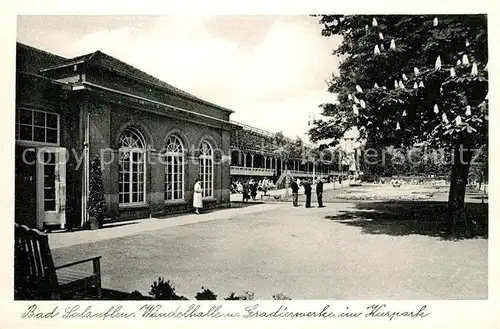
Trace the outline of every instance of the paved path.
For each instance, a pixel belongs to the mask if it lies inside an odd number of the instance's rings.
[[[49,235],[50,243],[52,249],[60,248],[83,244],[91,243],[133,235],[148,231],[152,231],[183,225],[212,221],[218,218],[222,218],[230,217],[236,214],[243,215],[256,211],[249,206],[248,207],[224,209],[206,213],[201,213],[200,215],[192,214],[187,214],[164,218],[153,218],[114,223],[106,226],[102,229],[98,230],[86,230],[71,232],[54,233]],[[264,211],[272,209],[277,205],[265,205],[259,204],[259,210]]]
[[[341,213],[357,211],[354,203],[331,203],[325,208],[294,208],[288,203],[254,205],[244,208],[223,210],[203,215],[185,215],[174,218],[146,220],[133,224],[91,232],[52,234],[50,239],[56,264],[98,254],[102,256],[103,287],[131,292],[136,289],[147,295],[153,281],[162,276],[174,282],[179,293],[191,299],[204,286],[210,288],[222,299],[232,292],[254,291],[256,298],[269,299],[276,293],[284,293],[295,299],[487,299],[487,239],[477,239],[458,241],[445,241],[425,235],[391,235],[383,230],[371,233],[341,220],[332,220]]]

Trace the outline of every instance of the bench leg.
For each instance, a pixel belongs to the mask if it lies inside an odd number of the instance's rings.
[[[96,276],[96,278],[95,285],[97,294],[97,298],[100,299],[102,298],[101,276],[100,263],[100,259],[94,259],[93,262],[93,269]]]
[[[100,276],[96,281],[96,288],[97,294],[97,298],[100,299],[102,298],[102,292],[101,281]]]

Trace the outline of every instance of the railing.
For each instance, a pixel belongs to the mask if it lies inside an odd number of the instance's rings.
[[[293,176],[302,177],[313,177],[327,176],[328,174],[329,173],[324,173],[319,171],[315,171],[314,173],[311,171],[290,170],[289,170],[287,172]]]
[[[245,124],[231,120],[230,122],[243,127],[244,130],[248,130],[266,137],[274,138],[275,137],[275,133],[270,132],[266,130],[255,127]],[[304,146],[308,148],[314,148],[316,147],[312,144],[308,143],[303,143],[303,147]],[[294,139],[284,136],[285,140],[290,143],[294,143],[295,141]]]
[[[231,166],[230,169],[230,174],[233,175],[244,175],[265,176],[270,176],[274,175],[276,171],[275,169],[261,168],[242,167],[238,166]]]

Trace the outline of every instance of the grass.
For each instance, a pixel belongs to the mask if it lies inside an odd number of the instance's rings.
[[[441,188],[429,185],[403,185],[399,187],[394,187],[390,185],[380,185],[366,184],[362,186],[349,188],[335,195],[336,199],[355,200],[378,200],[382,201],[397,200],[423,200],[430,199]]]

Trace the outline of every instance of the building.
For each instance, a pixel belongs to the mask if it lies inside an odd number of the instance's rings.
[[[231,110],[205,101],[176,88],[100,51],[69,59],[52,54],[21,44],[17,44],[16,83],[16,131],[15,218],[17,222],[40,228],[47,226],[78,227],[87,224],[86,204],[89,188],[89,163],[98,156],[101,160],[103,184],[111,221],[159,216],[191,209],[193,183],[198,177],[202,180],[204,204],[207,208],[227,206],[230,201],[230,130],[237,128],[230,120]]]
[[[281,181],[280,178],[287,174],[301,179],[306,178],[313,179],[319,177],[326,179],[333,176],[343,175],[342,166],[334,161],[336,150],[326,149],[315,158],[311,151],[317,148],[312,145],[304,144],[281,135],[240,123],[234,123],[242,129],[232,129],[230,143],[231,149],[231,165],[230,172],[232,181],[244,181],[250,179],[260,180],[266,177],[274,182]]]

